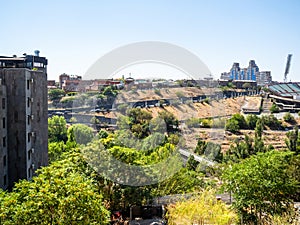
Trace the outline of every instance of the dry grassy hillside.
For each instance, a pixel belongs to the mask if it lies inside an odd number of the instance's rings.
[[[170,106],[146,108],[142,109],[152,113],[153,117],[156,117],[160,112],[165,111],[173,113],[181,122],[190,118],[202,118],[222,116],[230,116],[236,113],[240,113],[242,107],[255,108],[259,106],[261,101],[261,97],[239,97],[233,98],[214,100],[209,102],[197,103],[190,102],[187,104],[170,105]],[[254,131],[248,130],[241,131],[241,135],[235,135],[225,131],[224,129],[188,128],[181,125],[181,130],[182,142],[187,149],[193,150],[195,147],[199,138],[214,142],[221,144],[223,151],[226,151],[235,140],[243,140],[245,134],[249,134],[250,138],[254,136]],[[123,92],[118,98],[117,102],[126,102],[143,100],[169,98],[178,98],[179,95],[187,96],[191,97],[207,93],[208,90],[192,87],[188,88],[184,88],[160,89],[159,92],[154,90],[140,90]],[[272,131],[268,130],[264,132],[264,139],[266,144],[272,144],[277,149],[285,148],[285,144],[286,132],[282,131]],[[105,114],[106,117],[118,117],[119,112],[117,111]]]

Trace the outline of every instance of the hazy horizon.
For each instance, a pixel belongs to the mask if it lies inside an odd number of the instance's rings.
[[[219,78],[221,73],[229,71],[234,62],[239,62],[242,68],[247,67],[250,60],[254,59],[261,71],[272,71],[273,80],[282,81],[288,53],[293,54],[288,80],[300,81],[300,2],[295,0],[281,1],[277,0],[253,1],[240,1],[236,0],[224,1],[191,1],[167,0],[139,1],[135,0],[123,1],[118,0],[106,1],[62,1],[54,0],[41,3],[35,0],[21,1],[11,0],[2,3],[2,29],[0,49],[0,55],[20,55],[24,53],[31,54],[37,49],[41,51],[41,55],[49,59],[48,78],[58,80],[58,76],[63,73],[80,75],[84,75],[87,70],[98,58],[114,49],[127,44],[143,41],[160,41],[174,44],[187,49],[197,55],[208,67],[215,78]],[[140,69],[130,73],[140,73]],[[145,74],[151,74],[148,70]]]

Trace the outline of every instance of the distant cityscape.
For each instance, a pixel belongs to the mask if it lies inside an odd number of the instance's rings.
[[[240,67],[239,63],[235,62],[230,70],[230,72],[225,72],[221,74],[221,79],[226,80],[241,80],[246,81],[246,80],[250,81],[254,81],[256,82],[258,86],[262,86],[270,84],[272,81],[271,71],[259,71],[259,67],[256,65],[255,60],[250,60],[249,64],[247,68],[240,68]]]
[[[88,92],[100,92],[106,87],[113,87],[117,89],[135,89],[148,90],[160,88],[178,88],[182,87],[223,88],[221,92],[217,92],[212,95],[204,92],[190,97],[180,96],[181,101],[203,102],[208,98],[224,98],[259,94],[262,88],[268,88],[274,103],[284,110],[300,110],[300,85],[296,83],[279,83],[272,80],[271,71],[260,71],[254,60],[250,60],[248,68],[241,68],[239,64],[235,62],[229,72],[222,73],[220,79],[214,80],[211,76],[201,80],[171,80],[159,79],[155,80],[145,79],[135,79],[131,77],[115,79],[83,80],[82,76],[76,75],[60,74],[58,83],[54,80],[47,80],[47,71],[48,59],[39,56],[39,51],[35,51],[35,55],[11,56],[0,56],[0,97],[1,101],[0,122],[0,144],[1,148],[0,155],[0,187],[4,189],[11,189],[14,183],[20,179],[31,179],[37,169],[46,165],[48,161],[47,148],[47,119],[57,113],[62,113],[68,121],[72,117],[63,110],[62,112],[55,109],[48,110],[48,102],[49,98],[47,91],[54,89],[62,89],[65,93]],[[154,107],[160,104],[172,104],[173,99],[147,99],[143,101],[132,103],[132,107]],[[117,107],[112,97],[98,102],[96,106],[96,110],[110,111]],[[113,118],[99,117],[99,120],[108,124],[113,124],[117,121]],[[73,105],[57,103],[57,107],[67,108]],[[256,110],[246,109],[245,113],[250,112],[259,113],[259,106]]]

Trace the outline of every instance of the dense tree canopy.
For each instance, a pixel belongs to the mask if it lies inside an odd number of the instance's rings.
[[[236,209],[242,214],[245,220],[256,221],[262,217],[262,214],[266,213],[271,215],[284,213],[291,204],[293,192],[294,194],[297,190],[299,184],[295,178],[293,169],[291,166],[293,159],[293,152],[281,152],[273,150],[265,153],[259,153],[244,160],[237,164],[234,164],[226,169],[223,174],[223,178],[225,190],[232,192],[235,200],[233,204]]]
[[[167,216],[168,220],[168,224],[172,225],[187,224],[214,224],[223,225],[234,224],[237,220],[237,214],[222,202],[217,200],[215,196],[215,192],[211,190],[207,190],[202,192],[197,195],[193,196],[189,199],[180,201],[175,204],[168,207],[168,212]]]
[[[48,119],[48,138],[49,142],[57,142],[62,141],[66,142],[67,140],[67,132],[66,121],[64,117],[56,115],[51,118]]]
[[[48,95],[49,95],[49,99],[52,101],[59,101],[64,95],[65,97],[65,91],[61,89],[51,89],[53,90],[49,90]]]
[[[73,125],[69,127],[67,132],[69,137],[71,136],[69,135],[74,135],[74,140],[75,140],[77,144],[86,144],[92,141],[92,140],[94,136],[93,131],[94,130],[86,125],[82,124],[73,124]]]
[[[45,167],[38,172],[38,176],[34,177],[32,181],[21,181],[17,183],[12,193],[0,193],[0,224],[104,224],[108,224],[109,213],[104,206],[103,199],[93,184],[92,180],[80,172],[68,158],[51,164],[51,166]]]

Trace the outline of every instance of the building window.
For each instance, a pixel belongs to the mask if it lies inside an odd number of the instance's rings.
[[[27,80],[27,90],[31,89],[30,88],[30,80]]]
[[[7,184],[7,176],[5,175],[4,174],[3,181],[4,186],[8,185]]]
[[[6,119],[4,118],[2,120],[4,130],[6,126]]]
[[[30,142],[31,136],[31,134],[29,132],[27,135],[28,142]]]
[[[31,158],[31,150],[29,150],[28,153],[28,160],[32,159]]]
[[[27,101],[27,107],[30,107],[30,102],[31,100],[28,96]]]
[[[5,98],[2,98],[2,109],[5,109],[6,105],[5,104]]]
[[[14,121],[17,122],[18,122],[18,111],[15,111],[14,114]]]
[[[3,158],[3,165],[5,168],[7,160],[6,159],[6,154]]]
[[[30,125],[31,117],[29,114],[27,117],[27,124]]]
[[[6,147],[6,137],[3,137],[3,147]]]

